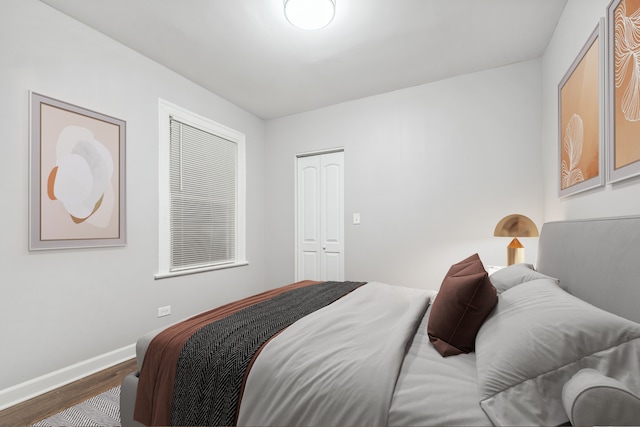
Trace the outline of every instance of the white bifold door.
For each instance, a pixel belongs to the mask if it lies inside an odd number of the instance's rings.
[[[297,208],[296,280],[344,281],[344,153],[341,151],[315,155],[297,157]]]

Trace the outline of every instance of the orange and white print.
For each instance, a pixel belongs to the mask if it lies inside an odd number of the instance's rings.
[[[640,142],[637,137],[640,133],[640,0],[622,0],[614,10],[614,81],[615,85],[614,96],[615,136],[614,167],[617,169],[635,162],[640,161]]]
[[[597,37],[579,62],[561,89],[561,115],[560,119],[561,131],[561,189],[563,190],[599,175],[600,161],[599,152],[600,142],[599,73],[599,43]]]

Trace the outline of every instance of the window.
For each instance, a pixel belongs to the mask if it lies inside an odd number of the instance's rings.
[[[245,252],[245,151],[243,134],[164,101],[160,100],[159,109],[160,117],[159,182],[160,241],[159,271],[155,278],[161,278],[216,269],[246,265]]]

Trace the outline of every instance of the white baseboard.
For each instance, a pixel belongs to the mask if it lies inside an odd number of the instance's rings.
[[[0,410],[2,410],[40,395],[75,381],[135,357],[135,343],[131,345],[109,352],[44,375],[2,390],[0,390]]]

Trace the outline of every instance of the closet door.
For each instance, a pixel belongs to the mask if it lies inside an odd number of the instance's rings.
[[[329,153],[297,157],[297,185],[296,280],[331,280],[340,281],[344,280],[344,153],[341,151]]]

